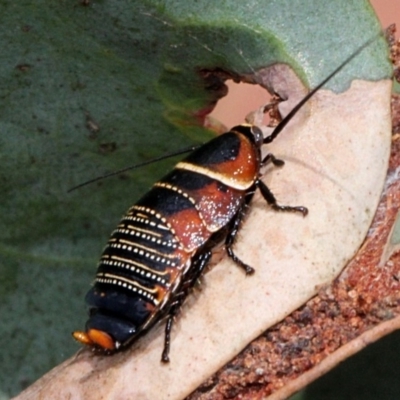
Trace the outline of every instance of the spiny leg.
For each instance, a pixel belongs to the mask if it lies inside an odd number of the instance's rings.
[[[169,362],[170,343],[171,337],[171,333],[174,320],[175,317],[191,289],[204,271],[211,257],[211,251],[206,251],[206,252],[199,254],[198,258],[192,261],[193,265],[190,267],[193,272],[189,277],[182,282],[180,290],[175,296],[173,300],[169,311],[168,316],[165,327],[164,346],[162,354],[161,361],[165,363]]]
[[[308,210],[306,207],[300,206],[282,206],[278,204],[275,197],[268,187],[260,180],[258,182],[258,186],[262,195],[267,202],[271,207],[272,208],[277,211],[292,212],[298,212],[305,216],[308,214]]]
[[[253,191],[252,189],[246,196],[245,201],[231,222],[228,231],[225,241],[225,246],[227,254],[237,265],[244,269],[247,275],[254,274],[254,269],[250,266],[242,261],[239,257],[237,257],[232,248],[241,223],[246,213],[246,210],[254,194],[255,186]]]

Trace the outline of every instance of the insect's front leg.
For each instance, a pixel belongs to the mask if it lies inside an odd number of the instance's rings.
[[[278,204],[276,199],[272,192],[270,190],[265,183],[260,180],[257,183],[261,193],[263,197],[271,207],[272,208],[276,211],[293,212],[298,212],[305,216],[308,214],[308,210],[306,207],[302,206],[283,206]]]
[[[261,163],[261,167],[263,167],[267,165],[268,163],[272,162],[273,165],[278,167],[282,167],[285,163],[283,160],[279,159],[276,158],[273,154],[269,153],[263,158],[263,159]]]
[[[276,198],[267,186],[267,185],[260,180],[259,179],[256,183],[263,197],[267,202],[275,211],[298,212],[302,213],[305,217],[308,213],[308,208],[301,206],[294,206],[296,207],[288,206],[282,206],[278,204]],[[283,160],[276,158],[273,154],[269,153],[263,159],[261,163],[262,168],[268,164],[268,163],[272,163],[274,166],[281,167],[285,164]]]

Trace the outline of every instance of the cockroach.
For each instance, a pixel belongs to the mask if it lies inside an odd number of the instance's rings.
[[[284,162],[269,154],[262,159],[261,152],[262,145],[273,142],[290,120],[313,95],[369,44],[371,39],[349,57],[301,100],[277,126],[270,135],[264,138],[261,129],[254,125],[246,124],[237,126],[197,148],[175,166],[173,170],[160,180],[134,205],[128,211],[112,234],[101,256],[94,285],[85,296],[89,309],[89,317],[84,331],[76,331],[72,333],[76,340],[106,354],[111,354],[130,345],[162,319],[166,318],[164,345],[161,361],[169,362],[170,337],[174,319],[188,294],[209,263],[215,243],[223,241],[228,256],[249,275],[255,271],[234,253],[233,246],[241,223],[256,190],[260,191],[266,202],[276,211],[296,212],[306,217],[308,210],[303,206],[283,206],[278,204],[273,194],[260,178],[260,171],[268,162],[281,167]]]

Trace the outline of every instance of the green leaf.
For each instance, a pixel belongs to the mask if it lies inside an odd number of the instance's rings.
[[[109,171],[147,160],[211,137],[211,133],[200,127],[196,116],[217,98],[215,91],[206,89],[202,71],[223,70],[240,77],[277,62],[288,63],[309,87],[313,87],[347,56],[380,29],[369,3],[361,0],[298,1],[198,1],[92,0],[87,7],[76,1],[4,1],[0,3],[2,62],[0,66],[0,208],[0,313],[3,322],[0,328],[0,344],[2,349],[0,393],[15,394],[50,368],[73,354],[79,348],[69,335],[72,330],[82,327],[86,318],[83,297],[94,276],[96,260],[110,233],[121,215],[174,161],[163,162],[68,193],[70,187]],[[372,45],[373,50],[361,54],[326,86],[339,92],[348,87],[353,78],[376,80],[390,76],[390,65],[382,60],[386,50],[382,38]]]

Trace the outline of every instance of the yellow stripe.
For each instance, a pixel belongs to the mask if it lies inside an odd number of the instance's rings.
[[[104,279],[116,280],[116,283],[111,282],[108,284],[117,284],[122,282],[132,286],[138,289],[138,294],[142,294],[139,291],[140,289],[143,293],[142,296],[149,298],[155,305],[159,305],[159,301],[155,298],[154,294],[158,294],[158,288],[150,289],[141,285],[135,281],[132,280],[127,278],[121,277],[117,275],[106,273],[99,273],[98,272],[97,277],[99,280],[99,282]],[[135,290],[132,291],[135,292]]]
[[[139,288],[146,292],[154,294],[158,293],[157,292],[157,288],[151,289],[148,288],[141,285],[135,281],[127,278],[112,274],[106,273],[100,273],[96,275],[102,278],[115,279],[115,280],[127,283]]]
[[[103,255],[102,259],[107,260],[118,261],[126,263],[130,265],[136,266],[155,275],[161,276],[168,275],[168,271],[161,272],[161,271],[154,270],[150,268],[143,264],[136,262],[134,262],[131,260],[120,257],[115,256],[105,257]]]
[[[124,224],[122,224],[118,226],[125,229],[128,228],[131,230],[136,231],[150,235],[155,237],[162,238],[163,236],[162,234],[156,233],[156,232],[140,228],[137,227],[133,225],[127,225],[126,228]]]
[[[205,167],[200,166],[185,162],[179,162],[175,167],[175,168],[189,171],[201,174],[218,181],[232,188],[243,191],[249,188],[254,182],[252,181],[250,182],[242,180],[238,180],[237,178],[226,177],[224,174],[213,171]]]
[[[173,259],[177,256],[173,254],[171,254],[171,255],[159,252],[154,250],[154,249],[141,245],[137,244],[137,243],[126,240],[121,239],[117,239],[117,243],[125,244],[134,247],[139,248],[148,252],[159,256],[166,259]]]
[[[145,214],[140,213],[136,213],[136,215],[134,216],[140,217],[145,219],[149,219],[149,216]]]

